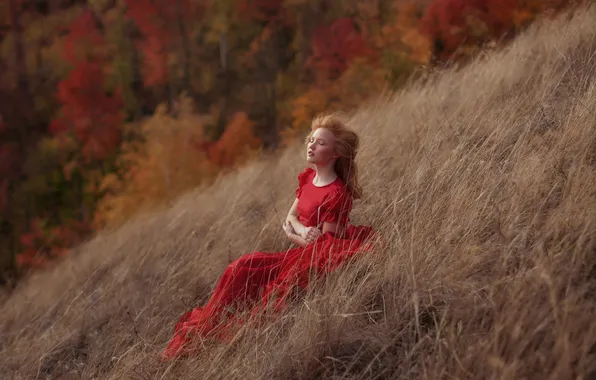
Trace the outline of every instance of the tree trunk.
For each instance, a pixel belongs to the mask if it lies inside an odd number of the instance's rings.
[[[190,87],[190,46],[188,35],[184,24],[183,17],[184,11],[182,5],[182,0],[177,0],[178,16],[178,27],[180,35],[181,46],[182,72],[183,72],[182,79],[182,83],[181,87],[183,91],[189,91]]]
[[[220,35],[219,49],[220,51],[220,64],[222,72],[222,85],[223,89],[222,104],[217,123],[214,139],[217,140],[224,132],[227,121],[228,110],[230,91],[230,85],[228,65],[228,46],[227,33],[223,31]]]
[[[21,131],[21,143],[24,148],[25,144],[25,134],[26,124],[32,123],[33,108],[33,104],[31,96],[30,85],[28,77],[25,57],[25,53],[21,20],[21,10],[16,0],[8,0],[9,14],[9,18],[13,35],[13,43],[15,71],[17,82],[17,98],[19,103],[22,107],[23,111],[21,115],[25,123],[20,127]]]
[[[15,244],[17,237],[13,215],[12,204],[10,197],[12,193],[11,185],[6,191],[8,197],[5,208],[2,211],[2,216],[0,219],[0,238],[4,240],[0,246],[0,286],[7,282],[17,274],[16,251],[16,244]]]

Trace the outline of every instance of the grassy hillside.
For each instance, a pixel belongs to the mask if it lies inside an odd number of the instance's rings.
[[[302,147],[287,150],[279,159],[255,163],[240,172],[221,179],[211,188],[186,195],[168,210],[144,216],[114,232],[101,234],[53,269],[24,281],[0,306],[0,378],[81,379],[434,379],[444,378],[505,379],[586,379],[596,375],[596,7],[533,29],[515,41],[509,51],[486,57],[463,70],[446,73],[427,83],[378,100],[357,111],[352,121],[364,140],[359,156],[365,199],[356,203],[352,216],[356,224],[374,224],[388,243],[319,284],[304,300],[266,328],[246,330],[232,345],[211,345],[200,357],[164,364],[155,359],[171,335],[175,321],[184,312],[204,301],[226,264],[243,253],[259,249],[277,251],[288,247],[280,225],[293,197],[298,172],[304,167]]]

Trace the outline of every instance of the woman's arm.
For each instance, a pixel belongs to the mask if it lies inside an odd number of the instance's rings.
[[[296,244],[302,247],[306,247],[308,244],[305,239],[295,233],[291,232],[287,233],[288,238]]]
[[[297,234],[296,233],[289,221],[285,221],[282,227],[284,231],[290,240],[302,247],[305,247],[309,243],[307,239]]]
[[[304,236],[307,232],[307,228],[299,221],[298,216],[297,208],[298,202],[298,198],[296,198],[293,203],[288,213],[286,218],[286,222],[289,222],[294,230],[296,235],[300,237]]]

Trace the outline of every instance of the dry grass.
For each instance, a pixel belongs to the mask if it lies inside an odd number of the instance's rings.
[[[102,234],[55,268],[26,280],[0,307],[0,378],[111,379],[437,379],[442,378],[515,379],[587,379],[596,376],[596,72],[596,11],[594,7],[567,21],[563,19],[531,31],[514,42],[510,51],[487,57],[464,70],[443,74],[434,81],[379,100],[358,111],[352,120],[364,138],[360,159],[366,199],[356,205],[352,218],[356,224],[372,224],[384,235],[388,245],[331,276],[268,328],[249,329],[232,345],[214,345],[199,357],[161,364],[156,358],[171,334],[174,323],[183,312],[203,302],[228,261],[254,249],[277,251],[288,247],[279,225],[293,197],[297,172],[304,166],[297,148],[284,152],[279,160],[255,163],[238,173],[219,180],[213,188],[184,196],[171,209],[138,219],[115,232]]]

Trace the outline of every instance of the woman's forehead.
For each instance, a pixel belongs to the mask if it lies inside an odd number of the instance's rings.
[[[313,133],[313,137],[318,139],[322,139],[327,141],[331,141],[335,138],[334,137],[333,133],[327,129],[323,128],[317,128]]]

